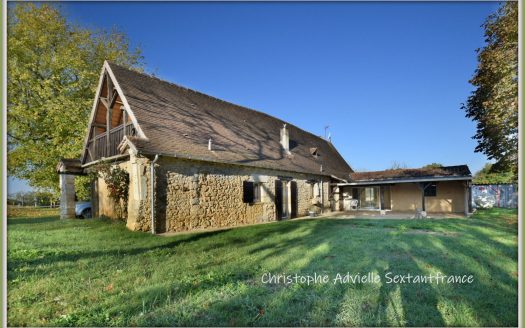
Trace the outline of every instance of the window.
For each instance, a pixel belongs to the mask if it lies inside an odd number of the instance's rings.
[[[314,184],[313,193],[314,198],[316,198],[320,197],[321,193],[321,189],[320,189],[321,187],[319,182],[318,182]]]
[[[243,181],[243,202],[246,203],[257,203],[262,201],[262,183],[255,183],[251,181]]]
[[[246,203],[253,203],[254,197],[254,183],[250,181],[243,181],[243,202]]]
[[[436,183],[431,183],[425,186],[427,187],[424,190],[424,196],[427,197],[436,197],[437,193],[437,188]]]
[[[260,183],[254,183],[254,192],[253,203],[261,202],[262,200],[262,184]]]
[[[310,152],[313,157],[318,158],[320,156],[319,153],[318,148],[314,147],[312,147],[311,149],[310,147]]]

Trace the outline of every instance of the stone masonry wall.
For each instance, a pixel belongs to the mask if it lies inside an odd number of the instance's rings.
[[[130,151],[129,170],[129,175],[130,181],[129,186],[127,227],[132,230],[141,231],[151,231],[151,193],[150,164],[150,160],[145,157],[135,156],[137,155]]]
[[[96,200],[98,203],[96,206],[96,211],[97,211],[95,215],[108,217],[114,219],[118,217],[117,208],[115,202],[109,197],[109,193],[107,185],[102,177],[100,177],[95,181],[97,194]],[[127,161],[114,164],[119,166],[123,169],[129,172],[129,164]]]
[[[226,227],[265,222],[275,221],[276,217],[274,200],[275,182],[281,176],[291,177],[297,182],[298,196],[298,216],[306,216],[312,205],[312,194],[311,185],[306,181],[312,179],[320,179],[320,176],[260,169],[171,158],[162,158],[157,162],[156,175],[156,220],[157,232],[172,231],[182,231]],[[243,203],[243,181],[262,181],[262,189],[261,202],[251,204]],[[323,185],[325,210],[329,210],[330,204],[328,198],[328,182],[325,176]],[[144,230],[148,223],[141,225],[137,224],[134,230]]]

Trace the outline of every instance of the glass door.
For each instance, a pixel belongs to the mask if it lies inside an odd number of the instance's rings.
[[[380,207],[379,187],[364,187],[361,192],[360,203],[362,209],[379,209]]]

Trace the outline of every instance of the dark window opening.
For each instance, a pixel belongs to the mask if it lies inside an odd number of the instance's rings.
[[[262,198],[261,197],[261,183],[254,183],[254,192],[253,201],[254,203],[261,202]]]
[[[250,181],[243,181],[243,202],[246,203],[253,203],[254,199],[254,183]]]
[[[257,203],[262,201],[262,183],[255,183],[251,181],[243,181],[243,202],[246,203],[251,203],[249,204]]]
[[[310,151],[311,155],[315,157],[316,158],[318,158],[320,155],[318,149],[319,148],[313,147],[309,149],[311,150]]]
[[[427,197],[436,197],[437,195],[437,187],[436,183],[432,183],[428,185],[427,185],[424,191],[424,196]]]

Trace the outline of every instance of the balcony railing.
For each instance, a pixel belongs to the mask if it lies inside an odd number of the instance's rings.
[[[124,136],[125,135],[134,135],[134,129],[132,123],[128,123],[127,125],[120,125],[114,128],[109,131],[109,145],[107,142],[107,133],[100,134],[89,141],[87,146],[88,152],[86,162],[87,163],[98,160],[104,157],[111,157],[119,154],[118,147]]]

